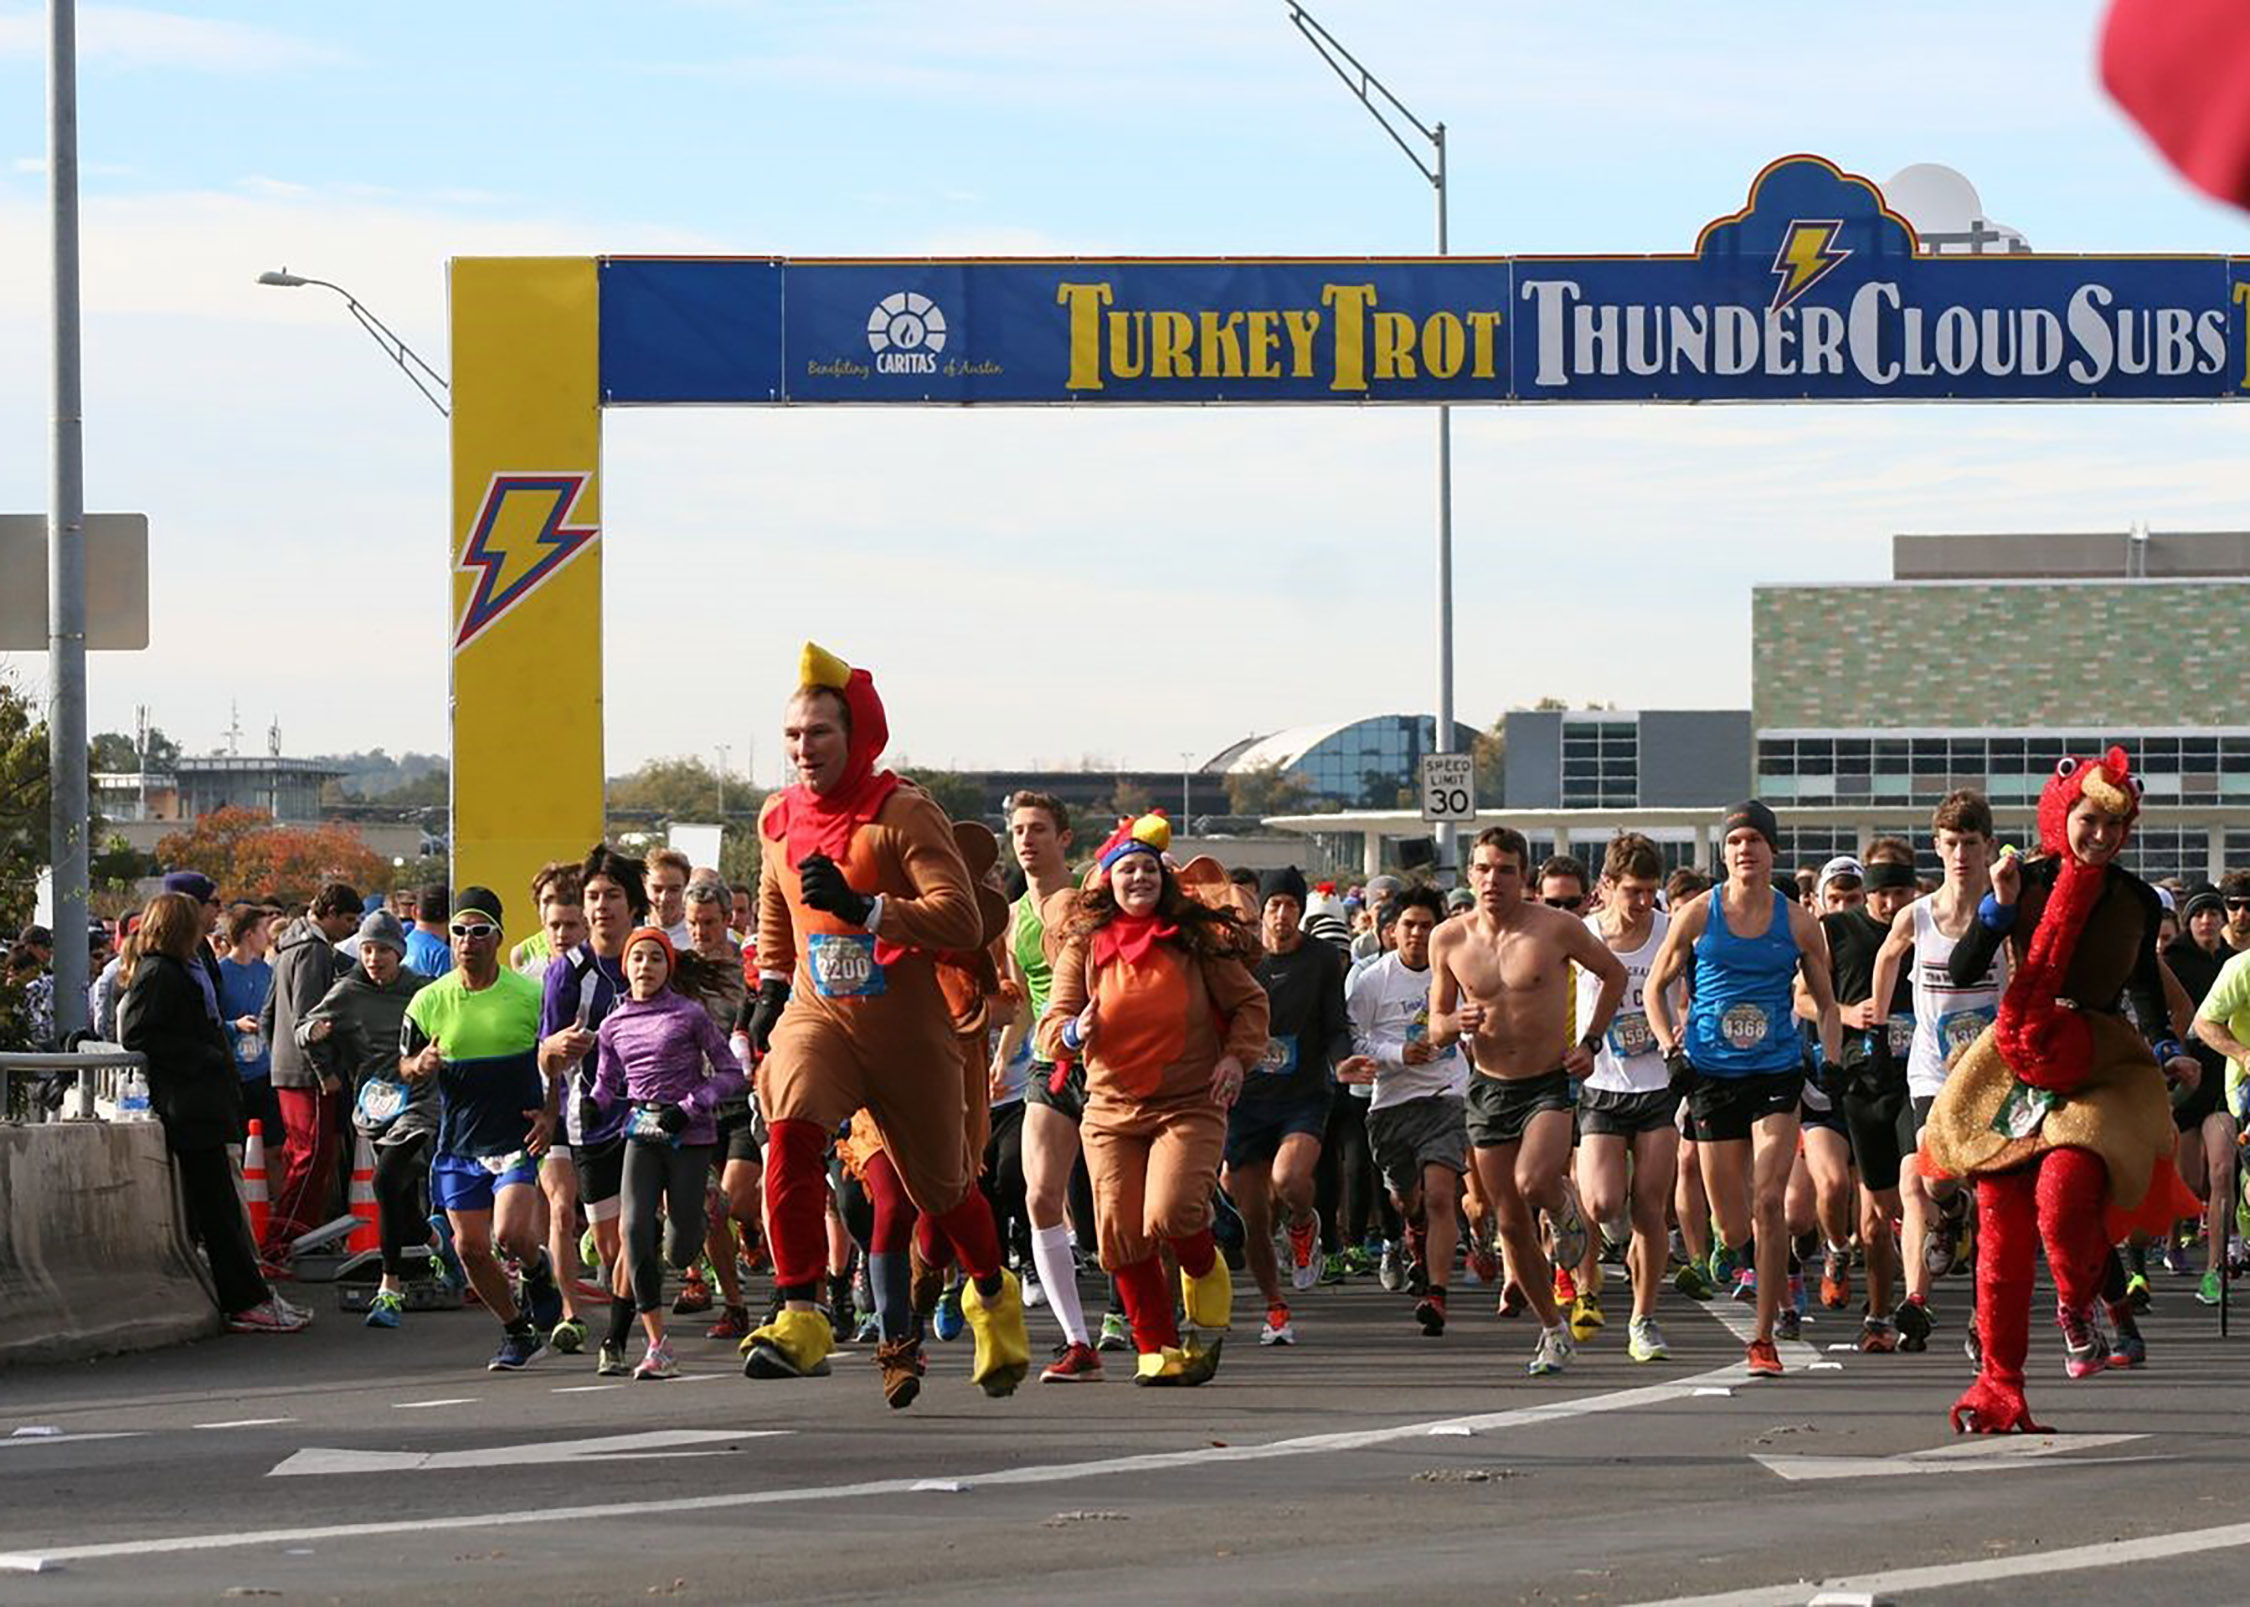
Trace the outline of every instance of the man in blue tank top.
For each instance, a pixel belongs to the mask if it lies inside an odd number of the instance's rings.
[[[1728,880],[1678,911],[1647,979],[1645,999],[1650,1029],[1689,1098],[1701,1169],[1714,1220],[1713,1278],[1724,1284],[1754,1245],[1758,1278],[1755,1334],[1745,1353],[1753,1377],[1778,1376],[1783,1369],[1772,1339],[1778,1306],[1786,1291],[1791,1249],[1785,1211],[1786,1188],[1798,1148],[1805,1053],[1794,1026],[1792,984],[1800,975],[1817,1010],[1822,1050],[1840,1062],[1840,1025],[1824,935],[1813,913],[1775,890],[1772,880],[1778,824],[1770,807],[1753,799],[1731,809],[1724,822],[1723,853]],[[1685,1024],[1675,1020],[1665,993],[1682,975],[1691,977],[1692,1004]]]

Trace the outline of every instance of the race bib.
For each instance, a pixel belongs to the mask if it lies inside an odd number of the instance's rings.
[[[2013,1084],[1990,1125],[1993,1130],[2011,1139],[2023,1139],[2036,1134],[2049,1112],[2060,1102],[2055,1093],[2018,1081]]]
[[[237,1062],[244,1065],[253,1064],[266,1054],[266,1040],[262,1032],[253,1031],[237,1035],[233,1051]]]
[[[355,1099],[355,1113],[361,1126],[378,1130],[388,1125],[402,1112],[408,1102],[408,1090],[402,1083],[376,1078],[362,1084]]]
[[[1297,1040],[1294,1035],[1269,1038],[1264,1051],[1251,1071],[1252,1075],[1269,1076],[1287,1076],[1296,1070],[1299,1062]]]
[[[1938,1026],[1938,1035],[1941,1053],[1949,1058],[1977,1038],[1996,1019],[1996,1008],[1986,1007],[1954,1012],[1941,1017]]]
[[[677,1143],[677,1137],[665,1131],[660,1120],[662,1107],[654,1105],[635,1105],[630,1112],[626,1126],[626,1133],[629,1138],[644,1142]]]
[[[495,1177],[530,1166],[531,1159],[526,1151],[518,1150],[504,1154],[477,1157],[478,1164]]]
[[[1652,1052],[1655,1046],[1655,1040],[1645,1013],[1620,1011],[1614,1017],[1607,1036],[1611,1052],[1620,1059],[1629,1059]]]
[[[815,934],[810,937],[809,959],[816,995],[826,998],[856,998],[880,996],[886,991],[885,970],[875,957],[875,940],[872,934]]]
[[[1903,1061],[1910,1055],[1916,1024],[1912,1013],[1902,1014],[1894,1013],[1886,1019],[1887,1046],[1894,1060]]]
[[[1747,1051],[1763,1043],[1769,1035],[1770,1023],[1767,1011],[1756,1003],[1745,1001],[1730,1006],[1722,1014],[1719,1021],[1720,1034],[1727,1045],[1738,1051]]]

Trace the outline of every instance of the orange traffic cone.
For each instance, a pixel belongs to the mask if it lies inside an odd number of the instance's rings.
[[[270,1216],[265,1147],[261,1121],[254,1119],[249,1122],[242,1172],[242,1194],[254,1242],[262,1246],[265,1242]]]
[[[381,1242],[378,1207],[372,1184],[374,1159],[369,1138],[362,1132],[357,1137],[357,1145],[349,1192],[349,1212],[356,1221],[344,1248],[348,1256],[380,1251]]]

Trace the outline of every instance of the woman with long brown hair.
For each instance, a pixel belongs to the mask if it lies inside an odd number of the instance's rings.
[[[1212,1209],[1229,1110],[1240,1093],[1245,1072],[1265,1051],[1269,1021],[1268,997],[1249,967],[1256,941],[1239,920],[1195,898],[1165,858],[1171,828],[1160,814],[1122,823],[1097,854],[1097,874],[1061,927],[1068,934],[1053,967],[1053,990],[1038,1027],[1038,1054],[1053,1061],[1084,1059],[1087,1091],[1082,1133],[1093,1188],[1102,1265],[1116,1278],[1139,1352],[1136,1381],[1145,1385],[1200,1385],[1215,1373],[1220,1346],[1183,1343],[1158,1251],[1169,1246],[1179,1262],[1187,1317],[1199,1329],[1227,1328],[1232,1282],[1211,1236]]]
[[[275,1298],[259,1272],[256,1249],[235,1188],[227,1147],[242,1136],[241,1088],[209,975],[197,959],[203,916],[195,900],[181,893],[162,893],[146,906],[137,937],[139,951],[124,978],[118,1025],[123,1046],[146,1057],[151,1107],[162,1123],[181,1183],[187,1230],[208,1255],[220,1306],[233,1332],[295,1332],[309,1325],[311,1313]]]

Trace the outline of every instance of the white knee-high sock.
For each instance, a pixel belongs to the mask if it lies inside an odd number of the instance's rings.
[[[1062,1329],[1067,1342],[1078,1344],[1090,1343],[1078,1288],[1068,1225],[1059,1224],[1048,1228],[1034,1228],[1032,1235],[1032,1248],[1042,1290]]]

